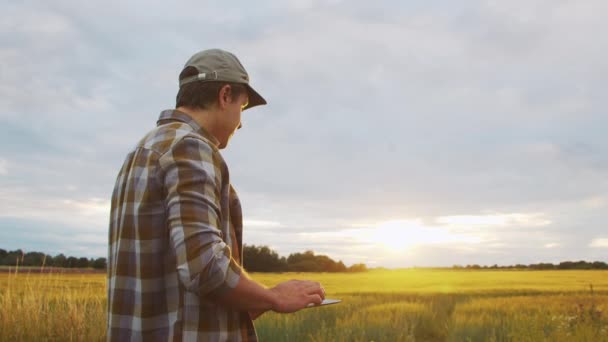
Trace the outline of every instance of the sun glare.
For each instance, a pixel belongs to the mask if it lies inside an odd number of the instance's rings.
[[[382,222],[378,224],[373,228],[359,230],[359,238],[367,242],[384,247],[387,251],[394,252],[406,251],[419,246],[457,242],[474,242],[472,239],[450,233],[447,229],[439,227],[424,226],[420,220],[392,220]]]
[[[468,227],[491,226],[523,225],[530,226],[544,226],[552,223],[547,219],[543,213],[529,213],[525,214],[521,213],[511,213],[507,214],[495,213],[497,214],[475,215],[443,216],[436,219],[436,222],[440,224],[455,227]]]

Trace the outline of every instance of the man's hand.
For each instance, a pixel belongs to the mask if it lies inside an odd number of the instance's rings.
[[[325,297],[325,292],[321,285],[317,282],[312,281],[292,280],[278,284],[274,287],[269,289],[258,283],[250,279],[244,270],[235,288],[231,291],[226,293],[221,297],[212,299],[221,305],[228,306],[236,310],[243,311],[248,311],[251,318],[255,319],[265,312],[271,310],[281,313],[292,313],[304,308],[311,304],[316,305],[320,304]]]
[[[275,295],[275,304],[272,309],[273,311],[281,313],[292,313],[304,308],[311,304],[319,305],[325,297],[325,293],[323,288],[318,282],[297,280],[291,280],[286,282],[281,283],[270,289]]]

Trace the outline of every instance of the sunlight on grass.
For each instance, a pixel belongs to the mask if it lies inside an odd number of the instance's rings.
[[[342,298],[342,303],[325,307],[307,309],[291,315],[267,313],[255,322],[261,341],[608,341],[608,320],[605,313],[608,308],[608,271],[488,271],[410,269],[405,270],[375,270],[359,274],[311,273],[253,274],[254,278],[270,286],[288,279],[314,279],[324,284],[328,298]],[[106,303],[105,274],[12,274],[2,273],[0,277],[0,341],[101,341],[105,339]]]

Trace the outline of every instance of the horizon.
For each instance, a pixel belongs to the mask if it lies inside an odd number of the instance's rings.
[[[565,263],[579,263],[581,262],[591,264],[599,262],[601,263],[608,264],[608,262],[600,260],[584,260],[562,260],[558,262],[551,262],[539,261],[528,264],[484,264],[480,263],[444,265],[428,266],[422,266],[414,265],[401,267],[370,266],[365,264],[367,270],[383,269],[392,270],[424,268],[426,269],[431,268],[469,269],[474,269],[477,267],[485,269],[504,268],[518,268],[518,266],[524,266],[529,269],[531,266],[548,265],[559,266]],[[63,255],[67,258],[73,257],[76,258],[87,258],[79,255],[66,255],[62,253],[56,253],[34,250],[26,250],[21,248],[11,249],[7,249],[0,247],[0,250],[3,250],[9,253],[21,250],[24,255],[28,253],[42,253],[48,256],[55,257],[59,255]],[[278,258],[288,258],[291,254],[304,253],[311,251],[316,256],[327,256],[324,254],[319,254],[312,250],[307,250],[305,251],[298,251],[285,255],[278,254]],[[97,257],[90,257],[86,259],[93,260],[99,258],[107,259],[107,256],[99,256]],[[40,267],[40,265],[28,266],[19,265],[19,267]],[[343,262],[342,260],[330,258],[336,262]],[[14,265],[0,265],[0,267],[11,267]],[[345,264],[346,267],[350,267],[357,264]],[[552,269],[555,270],[571,270],[569,269]],[[267,246],[256,246],[254,247],[269,247]],[[538,270],[550,270],[548,269],[535,269]],[[251,245],[243,245],[247,247]],[[276,252],[272,248],[271,251]],[[283,271],[283,273],[288,271]]]
[[[461,264],[526,264],[567,260],[608,261],[608,141],[605,137],[608,102],[608,39],[599,33],[608,29],[604,16],[608,3],[597,0],[583,2],[519,1],[504,3],[474,1],[456,5],[447,1],[421,4],[390,2],[390,9],[361,1],[320,0],[262,1],[246,12],[247,2],[201,6],[197,3],[156,4],[110,1],[101,6],[69,0],[1,3],[0,46],[0,106],[0,241],[19,248],[93,257],[107,257],[109,202],[117,173],[129,149],[154,126],[161,110],[174,107],[178,75],[187,59],[201,49],[219,47],[234,53],[248,70],[252,85],[269,103],[243,112],[243,126],[222,153],[243,206],[244,244],[265,245],[284,256],[309,249],[348,264],[364,263],[369,267],[401,268]],[[201,25],[200,12],[222,14],[208,17]]]

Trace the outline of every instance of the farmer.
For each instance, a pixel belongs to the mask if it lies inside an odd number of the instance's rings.
[[[267,310],[283,313],[295,312],[311,304],[320,304],[325,292],[318,282],[293,280],[267,288],[251,279],[242,268],[242,214],[239,199],[230,182],[228,168],[219,151],[227,146],[231,137],[241,125],[241,111],[267,103],[249,84],[249,76],[235,55],[219,49],[200,51],[189,59],[179,76],[179,87],[175,109],[162,111],[156,127],[143,137],[127,156],[117,178],[112,197],[109,233],[108,284],[108,341],[251,341],[257,339],[252,321]]]

